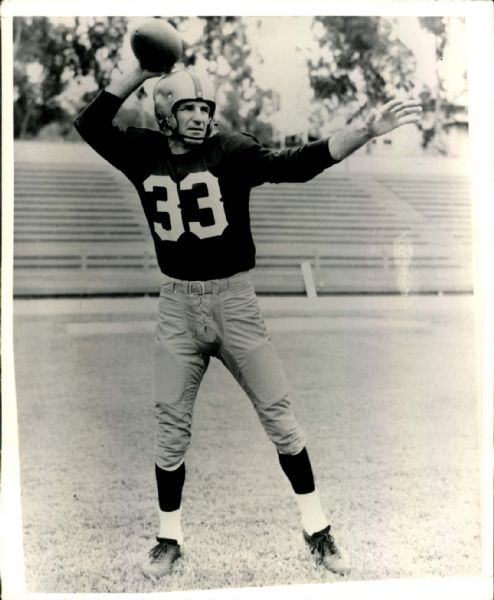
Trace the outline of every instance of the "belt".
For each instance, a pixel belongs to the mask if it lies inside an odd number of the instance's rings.
[[[230,286],[234,287],[243,284],[252,285],[250,274],[247,270],[235,274],[229,277],[207,280],[185,280],[177,279],[164,275],[164,280],[163,284],[169,289],[187,294],[193,294],[202,295],[222,292],[227,290]]]
[[[168,281],[164,284],[168,286],[174,291],[179,291],[183,293],[200,295],[223,292],[227,290],[229,283],[228,279],[216,279],[218,280],[194,281],[184,281],[178,280]]]

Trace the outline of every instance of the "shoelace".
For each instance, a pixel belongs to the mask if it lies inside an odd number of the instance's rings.
[[[169,548],[169,544],[165,542],[161,542],[151,549],[149,554],[151,558],[156,559],[158,559],[162,554],[166,554],[167,553]]]
[[[312,535],[310,540],[311,550],[312,555],[317,551],[322,557],[326,554],[326,550],[328,549],[330,554],[336,554],[337,550],[334,539],[329,532],[330,528],[329,526],[323,530]]]

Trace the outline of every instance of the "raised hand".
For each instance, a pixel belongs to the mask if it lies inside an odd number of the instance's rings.
[[[117,68],[113,75],[110,83],[106,89],[115,95],[125,98],[141,85],[149,78],[158,77],[164,74],[163,72],[153,72],[142,67],[135,57],[133,60],[125,64],[125,69],[121,69]]]
[[[392,100],[380,108],[372,112],[367,122],[367,126],[369,133],[372,137],[383,135],[403,125],[409,124],[418,123],[421,117],[422,109],[420,102],[416,100],[403,101],[399,100]]]

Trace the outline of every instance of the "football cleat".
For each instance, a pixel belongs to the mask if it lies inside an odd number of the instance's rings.
[[[181,556],[180,545],[174,540],[156,537],[158,544],[151,549],[147,560],[142,566],[142,571],[145,576],[153,580],[156,580],[164,576],[169,574],[172,570],[173,563]]]
[[[310,548],[311,554],[315,555],[318,564],[322,564],[330,571],[343,575],[348,574],[351,570],[349,559],[346,552],[339,546],[336,543],[330,532],[329,524],[327,527],[310,535],[305,531],[303,531],[304,539]]]

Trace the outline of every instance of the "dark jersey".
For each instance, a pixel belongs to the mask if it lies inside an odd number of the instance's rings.
[[[243,133],[220,133],[209,138],[185,154],[171,155],[167,137],[162,132],[139,128],[129,128],[123,131],[111,124],[123,100],[103,90],[76,118],[75,125],[79,133],[98,153],[126,175],[137,189],[153,238],[159,266],[163,273],[175,278],[189,280],[203,280],[227,277],[241,271],[249,270],[255,266],[255,248],[250,228],[249,201],[251,187],[268,182],[297,182],[309,180],[336,162],[329,153],[327,141],[317,141],[295,148],[275,152],[259,145],[253,136]]]

